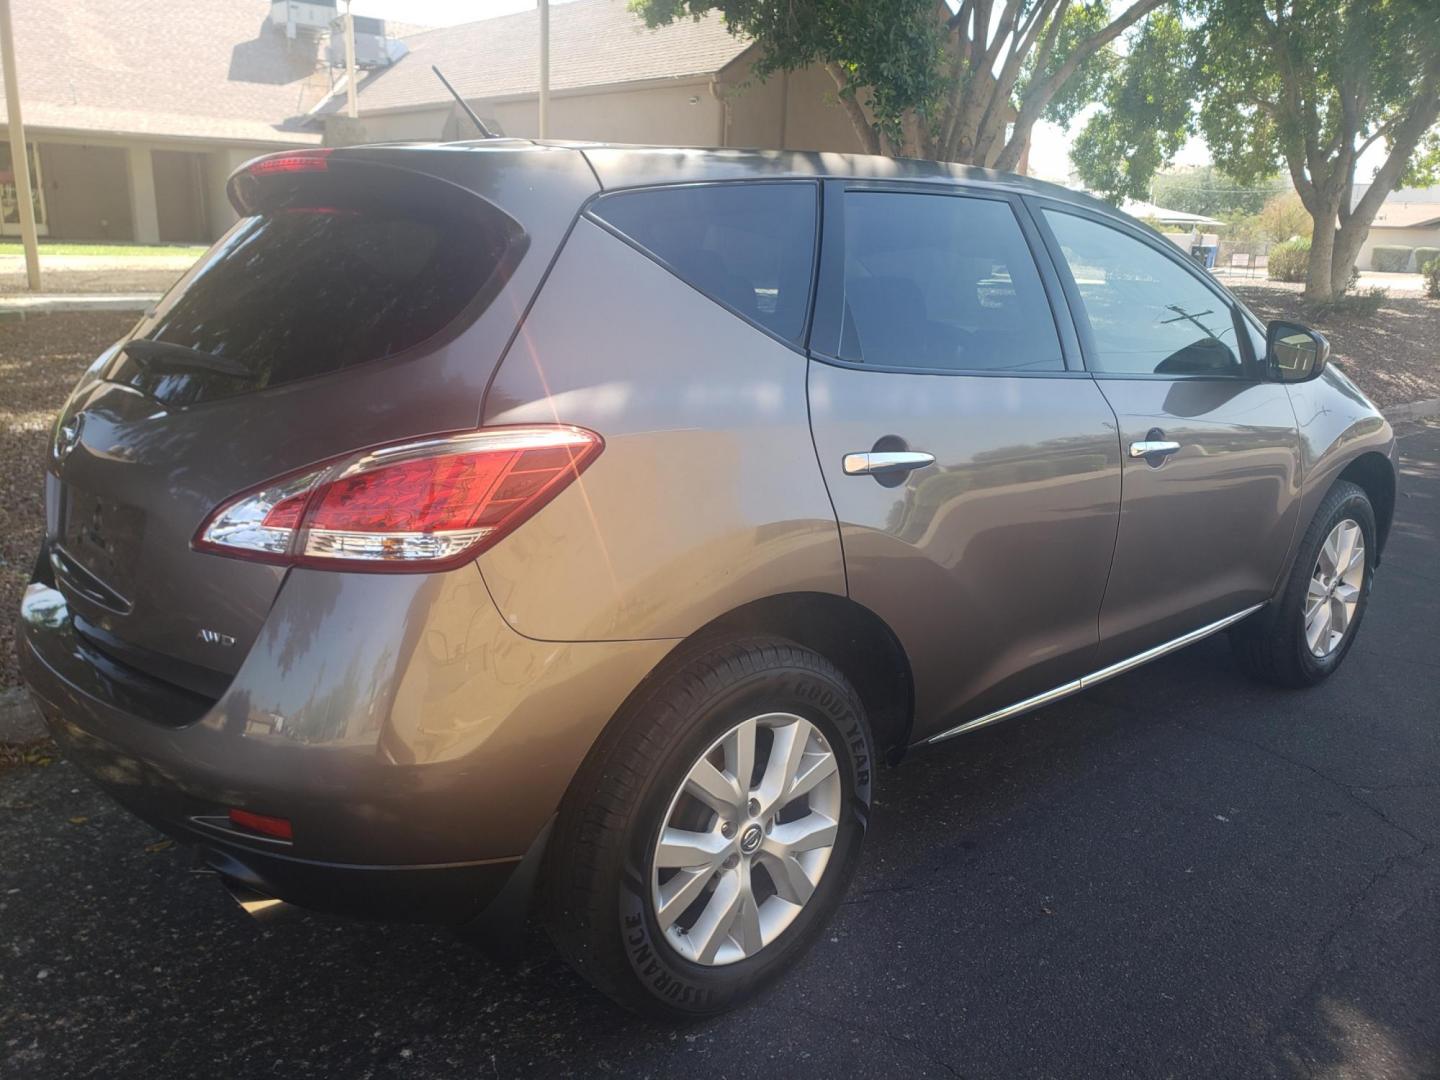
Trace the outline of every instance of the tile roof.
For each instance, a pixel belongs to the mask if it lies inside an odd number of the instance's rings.
[[[271,143],[317,142],[316,132],[299,130],[296,118],[315,105],[329,86],[327,75],[317,71],[314,41],[288,41],[283,30],[268,23],[269,0],[27,0],[14,5],[18,76],[27,126],[109,134],[130,134]]]
[[[714,74],[749,47],[748,40],[731,35],[718,15],[708,14],[697,21],[685,17],[668,26],[649,31],[623,0],[575,0],[551,6],[551,87],[553,91],[637,81]],[[436,64],[467,100],[489,99],[538,93],[538,12],[534,10],[428,31],[405,38],[410,53],[390,68],[375,72],[359,85],[361,112],[409,108],[447,102],[451,99],[429,68]]]

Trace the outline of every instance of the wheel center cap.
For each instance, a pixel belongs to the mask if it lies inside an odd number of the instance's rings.
[[[761,845],[763,838],[763,831],[758,824],[751,824],[744,831],[741,836],[739,845],[741,852],[748,855],[754,853]]]

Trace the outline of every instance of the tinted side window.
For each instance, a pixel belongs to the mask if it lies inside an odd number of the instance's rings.
[[[1083,300],[1096,352],[1089,362],[1094,370],[1113,373],[1183,375],[1241,375],[1245,372],[1236,348],[1234,321],[1230,305],[1182,267],[1153,248],[1117,230],[1076,215],[1048,210],[1044,214],[1058,241]]]
[[[851,191],[844,198],[843,318],[838,357],[869,365],[956,370],[1060,370],[1064,367],[1060,343],[1040,277],[1012,208],[1004,201],[935,194]]]
[[[657,258],[682,280],[783,338],[797,343],[803,333],[811,289],[816,221],[817,186],[811,183],[751,183],[670,187],[618,193],[597,202],[591,212]]]

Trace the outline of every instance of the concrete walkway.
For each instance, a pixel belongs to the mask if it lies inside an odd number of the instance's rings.
[[[40,263],[43,290],[47,293],[64,294],[134,294],[166,291],[196,260],[191,253],[131,255],[48,255],[42,248]],[[0,296],[25,294],[27,286],[23,256],[18,255],[0,255]]]
[[[0,294],[0,318],[65,312],[104,311],[143,311],[155,304],[161,297],[161,292],[91,293],[28,293]]]

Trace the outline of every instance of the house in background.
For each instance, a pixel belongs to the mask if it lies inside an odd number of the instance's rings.
[[[271,150],[320,143],[320,131],[305,125],[306,114],[332,90],[331,69],[321,52],[323,35],[286,26],[288,10],[305,7],[321,18],[335,12],[335,0],[295,3],[262,0],[186,0],[178,4],[151,0],[26,0],[13,5],[18,70],[40,235],[85,240],[209,242],[235,220],[223,189],[229,173],[246,159]],[[0,144],[0,225],[5,233],[18,233],[19,213],[12,171],[19,156],[6,141]]]
[[[1421,189],[1400,189],[1392,192],[1382,205],[1360,250],[1356,264],[1360,269],[1372,269],[1374,247],[1440,248],[1440,186]],[[1413,251],[1406,269],[1412,271],[1419,270]],[[1362,191],[1355,194],[1358,201]]]
[[[728,31],[719,15],[713,13],[650,30],[623,0],[576,0],[552,7],[548,138],[683,146],[734,147],[861,153],[864,148],[844,108],[838,103],[834,81],[820,65],[759,80],[752,73],[759,46]],[[533,10],[405,36],[406,55],[387,68],[368,74],[358,85],[358,121],[345,117],[343,94],[337,94],[316,112],[324,118],[327,145],[393,140],[474,138],[474,128],[430,69],[436,65],[492,131],[508,136],[538,136],[539,13]]]
[[[732,146],[860,152],[861,144],[845,112],[835,100],[834,83],[822,67],[774,77],[763,83],[751,79],[754,45],[730,33],[716,13],[650,30],[623,0],[576,0],[551,8],[550,110],[547,136],[551,138],[690,146]],[[371,73],[358,84],[359,123],[344,116],[344,94],[336,94],[323,108],[327,143],[338,144],[406,139],[475,138],[473,127],[432,72],[435,64],[494,132],[511,136],[538,136],[539,12],[532,10],[406,36],[407,55],[388,68]]]
[[[520,138],[538,135],[538,13],[534,10],[431,31],[357,18],[359,119],[345,117],[344,70],[336,68],[339,40],[329,32],[339,0],[28,0],[14,5],[17,59],[39,233],[51,239],[189,243],[213,241],[235,220],[224,189],[228,176],[244,161],[263,152],[321,144],[473,138],[473,126],[430,70],[436,64],[495,131]],[[573,0],[551,10],[551,139],[854,152],[863,148],[828,74],[820,66],[759,80],[752,74],[758,47],[729,33],[716,14],[649,30],[623,0]],[[0,138],[0,233],[19,234],[19,211],[13,170],[21,155]]]

